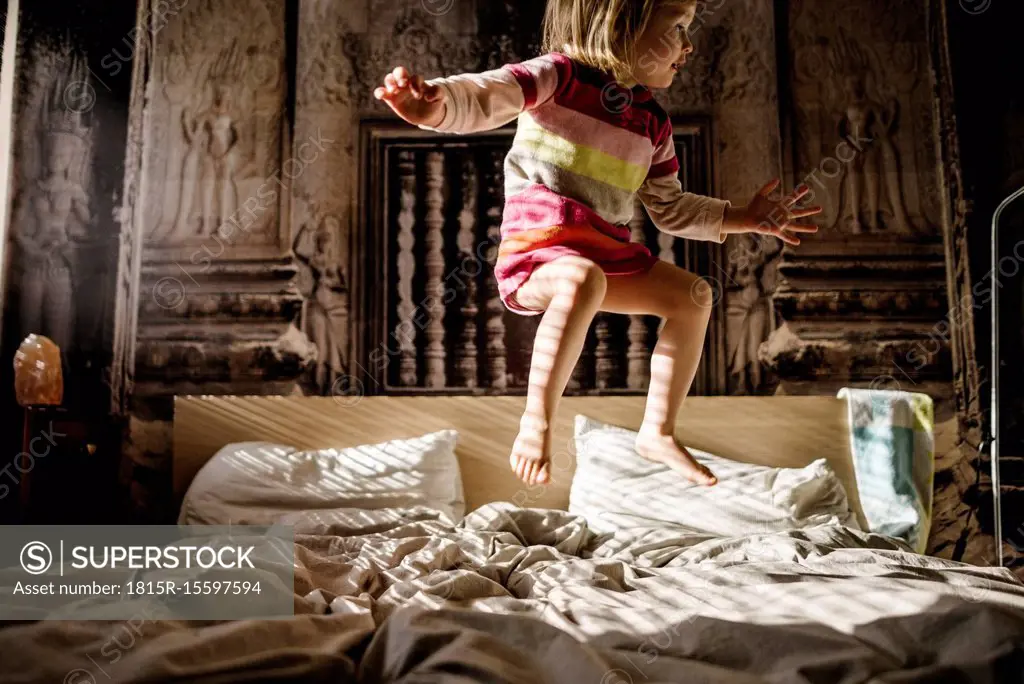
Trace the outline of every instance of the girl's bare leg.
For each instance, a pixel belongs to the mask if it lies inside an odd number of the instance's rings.
[[[696,462],[686,449],[677,443],[674,437],[676,417],[683,401],[690,389],[700,360],[713,303],[712,286],[694,274],[660,260],[647,274],[610,277],[601,310],[618,313],[655,315],[663,318],[663,325],[651,360],[651,377],[644,418],[636,443],[637,452],[649,459],[665,463],[679,471],[685,478],[700,484],[713,485],[718,481],[709,470]]]
[[[605,297],[606,278],[601,268],[583,257],[565,256],[539,267],[516,293],[518,304],[530,309],[544,310],[535,341],[530,370],[526,407],[510,457],[510,466],[526,484],[547,483],[550,478],[550,429],[557,405],[584,345],[588,328]]]

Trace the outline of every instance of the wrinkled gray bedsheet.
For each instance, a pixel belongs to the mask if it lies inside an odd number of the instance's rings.
[[[206,623],[169,621],[37,622],[0,629],[0,682],[235,682],[240,681],[591,682],[595,684],[797,682],[1024,682],[1024,586],[1006,570],[977,568],[916,555],[887,538],[838,527],[724,539],[645,527],[610,536],[594,536],[581,518],[560,511],[528,510],[498,503],[479,509],[455,527],[426,509],[341,512],[328,521],[301,514],[281,522],[296,525],[295,619]]]

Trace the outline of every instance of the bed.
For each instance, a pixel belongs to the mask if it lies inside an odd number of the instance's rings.
[[[676,430],[685,445],[728,462],[750,480],[751,500],[779,504],[750,530],[729,528],[733,513],[725,501],[721,520],[700,508],[706,527],[651,523],[651,515],[694,515],[685,507],[651,514],[650,500],[674,496],[660,474],[629,463],[622,446],[643,415],[644,397],[566,397],[553,436],[553,484],[543,488],[526,488],[508,471],[507,456],[524,400],[517,397],[370,397],[340,403],[333,398],[182,397],[175,404],[173,485],[185,522],[259,522],[260,514],[296,527],[295,618],[195,624],[169,620],[125,623],[33,623],[0,631],[5,682],[58,681],[74,670],[80,681],[418,681],[579,682],[858,682],[1024,682],[1024,586],[1006,569],[974,567],[922,555],[904,540],[871,530],[870,502],[851,449],[848,401],[829,397],[689,397]],[[225,486],[216,465],[226,455],[292,445],[282,464],[306,463],[294,456],[329,449],[362,455],[366,446],[449,432],[458,433],[449,446],[458,468],[439,467],[436,478],[458,474],[459,496],[437,487],[416,500],[395,499],[395,492],[372,489],[370,498],[320,498],[303,507],[287,496],[252,503],[242,487]],[[584,469],[618,468],[614,487],[596,475],[584,484]],[[593,460],[589,444],[608,445],[612,460]],[[256,460],[248,483],[271,480]],[[99,657],[117,637],[117,662]],[[803,511],[811,498],[831,507]],[[599,508],[635,507],[604,517]],[[345,503],[375,501],[369,510]],[[623,494],[643,482],[643,494]]]

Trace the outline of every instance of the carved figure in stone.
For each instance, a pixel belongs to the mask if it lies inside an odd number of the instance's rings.
[[[891,229],[901,233],[915,232],[905,208],[901,164],[894,140],[898,125],[899,103],[894,97],[881,102],[868,92],[866,74],[873,73],[871,61],[861,47],[841,34],[831,55],[833,72],[842,75],[844,105],[837,128],[838,137],[849,140],[857,148],[852,160],[842,165],[842,193],[836,222],[855,234]]]
[[[727,322],[728,364],[729,372],[735,383],[737,395],[755,394],[763,385],[763,373],[758,357],[758,348],[771,334],[772,320],[770,295],[764,281],[771,265],[781,254],[779,244],[747,235],[730,258],[727,271],[729,282],[741,288],[729,293],[726,310]]]
[[[230,109],[229,94],[227,89],[223,84],[214,85],[214,102],[204,121],[209,137],[203,175],[203,187],[206,192],[204,199],[204,217],[208,222],[204,228],[204,232],[211,233],[223,222],[235,214],[238,203],[238,191],[235,178],[236,160],[236,147],[239,138]]]
[[[347,323],[347,300],[348,288],[341,261],[336,255],[335,242],[341,234],[341,224],[337,217],[329,215],[322,218],[313,232],[305,223],[294,238],[293,251],[300,266],[300,289],[304,299],[299,328],[309,337],[318,350],[318,357],[315,369],[315,383],[321,391],[329,390],[337,378],[344,375],[346,366],[344,359],[348,346]]]
[[[238,207],[237,164],[238,129],[232,103],[229,83],[239,76],[235,45],[221,55],[211,69],[212,105],[197,114],[187,107],[183,108],[181,120],[183,135],[188,148],[182,163],[181,178],[181,194],[174,231],[177,236],[198,235],[210,235],[223,223],[234,215]],[[201,198],[201,213],[197,220],[192,219],[197,190]]]
[[[192,211],[195,192],[201,183],[199,170],[205,151],[209,145],[205,127],[202,127],[196,119],[189,120],[188,110],[183,110],[181,120],[182,128],[188,147],[182,163],[181,180],[181,193],[178,212],[173,231],[177,235],[185,235],[188,231],[188,218]],[[196,232],[202,232],[201,222]]]
[[[27,183],[20,198],[18,218],[12,235],[20,250],[19,265],[21,269],[21,323],[24,334],[36,333],[49,337],[65,352],[70,349],[75,315],[73,295],[74,285],[74,240],[85,237],[91,216],[86,179],[89,152],[91,141],[89,108],[79,108],[68,101],[69,90],[81,86],[88,93],[89,74],[81,56],[68,56],[71,68],[54,75],[53,83],[43,103],[39,133],[39,149],[43,151],[41,176]]]

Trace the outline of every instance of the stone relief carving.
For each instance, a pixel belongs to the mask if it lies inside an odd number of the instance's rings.
[[[336,3],[315,3],[303,7],[304,16],[302,22],[299,71],[297,77],[297,100],[299,106],[332,105],[350,102],[353,98],[348,86],[352,81],[352,71],[343,47],[353,34],[348,28],[343,17],[338,16]]]
[[[209,73],[213,100],[209,107],[197,114],[186,105],[182,107],[181,124],[187,146],[180,177],[181,196],[172,232],[177,236],[196,235],[210,235],[224,222],[233,217],[238,207],[238,186],[236,180],[238,129],[233,116],[229,83],[240,76],[236,41],[229,49],[222,51],[211,67]],[[194,210],[198,193],[200,213],[196,216]]]
[[[29,91],[43,95],[31,97],[23,116],[35,129],[23,147],[22,163],[19,170],[25,179],[19,186],[12,237],[20,252],[16,262],[19,271],[21,328],[20,337],[34,332],[50,337],[66,355],[73,347],[76,320],[73,294],[77,280],[76,247],[87,235],[92,218],[89,200],[91,152],[94,134],[91,111],[95,96],[85,58],[67,43],[50,52],[43,48],[37,48],[35,64],[38,88]]]
[[[696,47],[676,84],[667,92],[666,107],[669,111],[703,110],[714,113],[717,132],[718,158],[721,180],[718,195],[742,203],[769,178],[778,174],[781,166],[773,37],[774,17],[772,3],[765,0],[710,0],[702,6],[690,31]],[[762,242],[761,253],[747,241],[734,238],[725,271],[726,349],[730,391],[745,394],[764,393],[767,383],[756,353],[759,346],[768,338],[775,324],[771,306],[779,248]]]
[[[837,130],[838,138],[860,143],[864,146],[842,170],[840,209],[832,228],[838,225],[848,234],[889,230],[905,234],[922,231],[921,225],[912,225],[904,204],[903,170],[894,140],[900,112],[900,104],[897,99],[876,97],[867,91],[867,77],[874,69],[863,48],[841,33],[829,56],[833,73],[839,75],[842,85],[842,106]]]
[[[137,18],[138,38],[134,51],[132,76],[127,125],[123,204],[116,212],[120,235],[113,328],[112,357],[108,380],[111,392],[111,412],[122,417],[128,413],[134,387],[137,326],[140,313],[139,263],[136,258],[142,248],[142,237],[138,229],[139,188],[144,147],[144,107],[147,76],[152,58],[152,42],[146,29],[150,15],[140,11]]]
[[[455,39],[434,29],[436,18],[417,5],[401,11],[393,27],[387,32],[366,34],[350,32],[343,24],[340,43],[344,55],[349,61],[347,90],[352,97],[352,105],[359,110],[389,111],[386,105],[373,98],[372,93],[384,75],[400,64],[405,65],[428,78],[484,69],[481,59],[483,41],[476,37],[460,37]]]
[[[829,3],[802,1],[791,6],[796,172],[816,184],[818,202],[827,208],[821,225],[836,230],[826,234],[846,235],[885,233],[931,238],[938,233],[939,206],[930,96],[928,85],[920,76],[927,61],[925,36],[921,27],[909,19],[919,12],[909,9],[898,12],[873,0],[853,4],[838,14]],[[873,26],[870,34],[865,33],[864,26]]]
[[[202,243],[224,226],[238,244],[267,245],[279,240],[278,202],[266,201],[272,194],[265,189],[280,167],[282,110],[284,101],[283,54],[283,10],[273,2],[269,7],[265,0],[235,0],[229,14],[211,0],[192,1],[155,37],[155,62],[150,91],[151,102],[147,165],[150,187],[157,191],[145,202],[149,243],[176,246]]]
[[[726,329],[728,368],[731,393],[743,395],[760,393],[764,389],[765,381],[762,366],[758,358],[758,349],[768,338],[773,328],[773,317],[771,295],[775,288],[775,268],[781,254],[781,243],[775,240],[747,234],[737,237],[727,265]]]
[[[345,270],[349,255],[336,247],[339,237],[342,233],[339,219],[332,215],[324,215],[316,223],[314,229],[308,224],[302,225],[296,235],[292,250],[299,268],[299,288],[304,300],[298,326],[315,346],[318,354],[314,370],[314,381],[320,392],[329,392],[337,379],[343,375],[348,367],[348,286]]]
[[[698,12],[690,31],[695,48],[673,86],[665,93],[664,100],[669,108],[709,109],[734,102],[761,103],[773,102],[775,98],[775,72],[771,32],[764,29],[773,23],[771,5],[763,0],[709,0]]]

